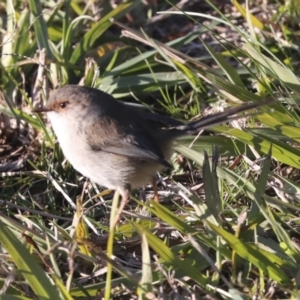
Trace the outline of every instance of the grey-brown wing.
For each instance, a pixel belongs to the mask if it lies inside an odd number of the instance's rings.
[[[88,143],[93,151],[102,151],[134,158],[140,160],[144,160],[149,161],[169,167],[169,163],[165,159],[163,153],[155,140],[147,131],[143,130],[143,127],[136,124],[127,125],[121,128],[115,123],[117,122],[103,118],[98,122],[93,124],[85,128],[85,132],[87,137]]]

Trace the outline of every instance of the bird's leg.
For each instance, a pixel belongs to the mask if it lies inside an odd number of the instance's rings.
[[[152,184],[154,192],[154,198],[156,202],[159,202],[159,197],[158,192],[157,181],[155,177],[152,179]]]
[[[130,185],[127,185],[127,186],[121,189],[120,192],[120,193],[122,197],[121,202],[119,206],[118,210],[115,217],[113,221],[112,228],[116,228],[115,227],[120,219],[121,215],[123,211],[123,210],[128,202],[128,201],[130,197],[130,193],[131,189]]]
[[[154,199],[158,204],[159,202],[159,197],[158,192],[157,181],[156,177],[153,177],[152,182],[152,184],[154,192]],[[161,222],[157,222],[157,224],[155,226],[156,229],[159,229],[161,226]],[[160,220],[160,218],[157,219]]]

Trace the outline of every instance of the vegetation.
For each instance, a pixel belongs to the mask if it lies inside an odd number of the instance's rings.
[[[0,299],[200,299],[204,298],[243,299],[295,299],[300,297],[299,264],[299,218],[300,120],[298,110],[300,87],[298,75],[299,47],[299,1],[256,1],[224,3],[217,1],[120,1],[70,1],[19,0],[0,2],[2,31],[0,130],[1,143],[0,270]],[[134,193],[116,229],[110,226],[118,205],[118,197],[82,177],[65,160],[46,119],[31,113],[31,108],[45,102],[52,89],[70,83],[96,87],[124,101],[137,103],[155,112],[166,114],[185,121],[243,102],[274,99],[274,104],[259,108],[259,114],[212,128],[199,136],[182,138],[176,145],[172,170],[167,170],[158,177],[161,203],[154,203],[152,186]]]

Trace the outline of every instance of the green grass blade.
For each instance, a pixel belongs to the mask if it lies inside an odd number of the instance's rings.
[[[105,16],[92,26],[90,30],[84,35],[76,47],[72,54],[70,59],[70,63],[76,64],[83,56],[89,50],[93,47],[95,42],[112,24],[111,19],[115,18],[119,18],[123,16],[131,10],[139,2],[135,0],[132,0],[125,3],[118,5],[115,9]]]
[[[225,230],[210,223],[207,225],[210,227],[224,239],[232,249],[236,251],[239,256],[252,263],[273,279],[279,282],[285,283],[289,283],[290,281],[289,277],[285,274],[281,268],[272,261],[270,256],[262,251],[257,247],[249,245]]]
[[[140,283],[140,287],[137,292],[140,300],[148,299],[147,294],[150,295],[147,293],[152,293],[153,289],[152,286],[153,280],[151,263],[151,259],[148,242],[145,234],[143,234],[142,237],[142,277]]]
[[[220,198],[219,190],[218,181],[216,173],[216,166],[218,158],[217,150],[218,149],[214,148],[213,155],[213,160],[211,166],[209,161],[207,152],[204,153],[205,158],[203,164],[203,177],[205,197],[207,208],[211,212],[215,219],[217,224],[220,225],[221,223],[220,215],[222,211],[222,202]]]
[[[224,58],[221,54],[215,52],[212,47],[210,47],[207,43],[203,42],[203,44],[206,48],[210,54],[214,59],[227,77],[230,81],[232,83],[240,87],[245,88],[245,86],[242,81],[238,73],[235,68],[230,65]]]
[[[49,278],[29,252],[26,248],[5,224],[0,221],[1,230],[0,231],[0,240],[12,258],[13,261],[16,265],[20,273],[27,281],[36,295],[40,299],[47,299],[51,300],[56,299],[61,299],[59,292],[57,290]]]
[[[236,129],[229,129],[223,126],[217,126],[212,129],[224,133],[226,132],[243,142],[254,147],[264,153],[267,154],[272,144],[273,149],[272,152],[274,157],[279,161],[295,167],[300,169],[300,159],[299,161],[300,154],[300,150],[283,142],[273,139],[268,136],[261,136],[252,132],[252,133]]]
[[[141,236],[145,234],[146,237],[151,248],[159,255],[162,260],[173,268],[179,270],[188,276],[199,284],[205,289],[207,278],[200,273],[197,269],[183,261],[182,261],[172,252],[168,246],[164,244],[161,240],[149,231],[139,225],[140,224],[132,223],[138,232]]]
[[[43,16],[42,7],[40,0],[30,0],[28,1],[31,12],[34,18],[34,23],[33,23],[35,31],[37,42],[39,49],[39,50],[46,49],[47,54],[47,58],[52,59],[53,57],[51,49],[48,42],[48,35],[47,26]]]

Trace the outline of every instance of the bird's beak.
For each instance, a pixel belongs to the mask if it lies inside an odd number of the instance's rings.
[[[52,111],[52,110],[46,107],[42,107],[44,106],[40,107],[39,107],[32,109],[32,112],[36,113],[40,113]]]

